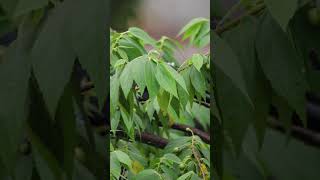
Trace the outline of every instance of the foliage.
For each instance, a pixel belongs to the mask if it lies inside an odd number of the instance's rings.
[[[105,177],[104,167],[107,163],[107,155],[105,150],[106,138],[99,135],[90,124],[84,110],[83,97],[80,93],[79,84],[75,70],[75,64],[82,66],[88,73],[95,86],[94,91],[97,95],[100,106],[105,102],[109,85],[107,79],[108,70],[107,65],[108,55],[105,51],[108,42],[107,37],[108,0],[96,0],[92,1],[80,0],[51,1],[47,0],[34,0],[30,1],[18,0],[0,0],[0,10],[1,36],[18,32],[16,40],[7,47],[1,47],[0,78],[1,83],[0,94],[0,133],[0,179],[101,179]]]
[[[298,124],[307,125],[306,110],[306,101],[305,94],[310,93],[319,93],[319,70],[316,66],[319,62],[319,25],[315,9],[319,9],[313,1],[304,1],[292,0],[288,1],[268,0],[241,0],[233,6],[230,11],[225,13],[221,8],[215,15],[219,20],[217,27],[212,31],[213,39],[213,59],[214,97],[217,107],[213,124],[215,130],[213,146],[217,149],[213,158],[215,163],[213,165],[215,170],[221,179],[318,179],[320,174],[314,168],[305,168],[294,171],[292,167],[300,166],[303,161],[298,161],[298,156],[306,157],[303,164],[307,167],[316,167],[319,163],[310,159],[318,157],[313,153],[309,153],[317,150],[303,145],[291,139],[286,148],[281,148],[286,144],[278,139],[289,138],[293,124],[292,119],[298,119]],[[278,111],[278,119],[286,129],[286,136],[276,133],[268,128],[270,122],[270,109],[271,105]],[[236,12],[244,14],[239,16],[235,16]],[[251,132],[251,125],[255,133]],[[221,5],[222,1],[215,2]]]
[[[205,101],[209,91],[210,78],[209,71],[210,67],[209,54],[194,54],[180,65],[173,54],[183,46],[176,41],[164,36],[157,41],[141,29],[133,26],[124,32],[118,32],[111,30],[110,39],[110,52],[111,58],[110,65],[110,88],[111,138],[111,170],[110,179],[117,179],[121,177],[128,179],[203,179],[210,179],[210,146],[197,136],[192,127],[194,127],[194,118],[199,121],[205,131],[209,131],[209,109],[199,103]],[[210,27],[208,19],[198,18],[188,23],[180,32],[184,40],[189,39],[190,44],[199,47],[207,46],[210,41]],[[160,141],[150,146],[151,139],[146,139],[146,132],[156,136],[160,140],[166,138],[169,142],[160,147]],[[171,129],[176,123],[183,123],[191,127],[182,129],[191,136]],[[126,136],[130,141],[122,141]]]

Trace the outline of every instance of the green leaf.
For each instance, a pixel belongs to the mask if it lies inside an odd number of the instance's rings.
[[[203,97],[205,97],[206,85],[206,81],[202,73],[197,70],[196,69],[195,67],[191,67],[190,72],[190,76],[191,82],[195,90]]]
[[[181,163],[181,159],[174,154],[170,153],[168,153],[164,155],[164,159],[165,158],[169,161],[176,162],[174,163],[180,164]]]
[[[270,82],[272,87],[277,94],[285,99],[288,103],[297,113],[304,123],[306,124],[305,100],[306,88],[306,83],[304,71],[304,63],[294,48],[285,34],[271,17],[268,13],[263,19],[256,42],[256,47],[259,61],[262,67],[263,71],[267,78]]]
[[[251,121],[253,110],[252,104],[248,101],[246,96],[242,92],[242,91],[238,89],[229,77],[217,66],[214,69],[215,75],[214,73],[215,83],[215,98],[217,101],[217,105],[220,110],[223,123],[226,133],[231,139],[235,149],[236,153],[239,153],[241,149],[241,145],[244,137],[247,131],[247,129]]]
[[[175,170],[164,165],[159,166],[161,167],[161,169],[164,173],[165,178],[168,178],[168,180],[173,180],[179,178],[176,176],[178,176]]]
[[[55,180],[63,178],[62,177],[62,171],[57,160],[51,152],[47,149],[45,145],[41,143],[40,139],[29,129],[28,133],[33,149],[32,147],[34,162],[38,172],[41,179]]]
[[[199,54],[195,54],[193,55],[191,60],[195,68],[200,72],[200,70],[203,64],[203,57]]]
[[[66,25],[67,32],[70,43],[80,62],[83,68],[88,72],[90,79],[94,84],[96,95],[97,93],[99,107],[101,108],[103,103],[106,101],[107,93],[109,88],[108,79],[108,62],[109,60],[107,48],[108,48],[108,41],[106,33],[108,28],[106,27],[108,16],[108,2],[105,0],[94,0],[90,1],[84,0],[69,0],[64,2],[69,8],[67,16],[62,14],[63,18],[67,18]]]
[[[111,131],[113,131],[115,133],[118,127],[120,120],[120,111],[116,111],[113,115],[112,113],[113,118],[111,120]]]
[[[132,119],[130,115],[126,110],[127,109],[125,109],[121,106],[120,105],[121,114],[124,124],[127,130],[127,132],[130,136],[130,132],[133,132],[132,129],[133,131],[132,127],[133,123]]]
[[[165,64],[164,65],[169,72],[170,72],[171,76],[175,79],[178,84],[179,85],[184,89],[187,94],[188,94],[188,92],[186,84],[184,78],[174,69],[172,67]]]
[[[115,114],[114,113],[118,105],[119,97],[119,91],[120,83],[118,77],[117,79],[117,74],[113,75],[110,79],[110,92],[111,96],[110,97],[110,110],[111,114]]]
[[[166,147],[165,146],[164,152],[167,153],[172,153],[175,149],[177,147],[185,147],[190,144],[191,140],[192,137],[183,136],[175,139],[170,140]]]
[[[147,56],[143,55],[145,56],[141,56],[131,61],[132,65],[131,64],[132,71],[132,75],[134,80],[137,84],[139,86],[140,92],[142,92],[143,93],[146,86],[145,77],[144,69],[145,67],[145,63],[148,61]]]
[[[129,59],[128,56],[124,50],[120,48],[118,48],[117,51],[121,58],[125,59],[123,60],[128,60]]]
[[[177,89],[180,102],[183,108],[186,107],[187,104],[189,99],[189,96],[192,96],[190,95],[179,85],[177,85]]]
[[[189,67],[187,68],[180,72],[180,73],[183,77],[185,81],[187,89],[189,93],[189,101],[192,106],[194,98],[195,91],[191,82],[190,74],[191,70],[191,67]]]
[[[298,4],[298,0],[280,0],[282,1],[276,0],[266,0],[265,2],[269,11],[273,17],[281,27],[284,32],[286,32],[288,23],[294,15],[296,10],[297,10]]]
[[[162,93],[158,95],[157,100],[162,111],[166,112],[170,101],[170,94],[168,92],[164,91]]]
[[[133,35],[138,38],[142,40],[145,44],[149,44],[155,47],[156,45],[156,40],[155,40],[149,36],[146,32],[139,28],[135,27],[130,27],[128,31]]]
[[[130,61],[124,68],[120,76],[120,84],[124,94],[127,99],[128,95],[132,88],[133,82],[132,70],[131,66],[132,64]]]
[[[71,11],[70,7],[65,2],[58,6],[57,6],[49,16],[43,27],[40,31],[37,39],[33,47],[32,52],[32,64],[34,73],[38,82],[43,95],[47,106],[50,113],[51,117],[54,117],[57,105],[65,86],[70,78],[74,64],[75,56],[72,49],[67,35],[64,27],[66,22],[66,14]]]
[[[156,69],[155,76],[161,88],[163,88],[163,89],[176,97],[178,97],[177,92],[176,83],[175,79],[174,79],[164,63],[158,63],[158,65]]]
[[[116,179],[118,179],[120,177],[121,173],[121,166],[116,154],[111,152],[110,155],[110,176],[112,176]]]
[[[155,63],[151,61],[147,61],[144,68],[144,75],[146,83],[146,84],[150,98],[156,97],[160,88],[155,76],[155,71],[157,67]]]
[[[154,170],[152,169],[147,169],[142,171],[133,178],[135,180],[152,180],[150,179],[155,180],[162,180],[162,178],[160,174]]]
[[[179,35],[180,35],[186,32],[186,31],[199,23],[207,21],[207,19],[203,18],[197,18],[193,19],[182,28],[178,34]]]
[[[262,145],[264,135],[267,124],[267,118],[269,115],[269,108],[271,100],[271,92],[272,90],[264,74],[256,57],[255,46],[255,40],[257,27],[257,23],[255,19],[251,18],[246,18],[241,22],[239,26],[228,32],[223,35],[229,43],[236,55],[239,61],[240,66],[243,70],[244,77],[246,82],[246,86],[250,97],[254,105],[254,113],[251,120],[254,124],[258,138],[259,144]]]
[[[27,98],[28,87],[30,74],[31,74],[30,69],[29,59],[30,57],[28,51],[30,38],[30,34],[23,31],[19,33],[18,40],[8,49],[4,57],[3,61],[0,65],[0,80],[1,84],[0,93],[0,118],[1,122],[0,131],[0,156],[4,164],[8,170],[12,170],[15,164],[17,156],[17,152],[18,146],[21,141],[23,131],[28,113]]]
[[[236,56],[233,51],[227,43],[217,35],[218,34],[213,33],[213,46],[216,48],[215,53],[215,59],[212,63],[218,68],[222,70],[225,75],[229,77],[232,83],[243,93],[246,98],[248,102],[252,103],[245,86],[245,82],[243,77],[243,73],[240,65]]]
[[[56,114],[56,120],[55,118],[56,125],[60,126],[63,139],[60,139],[60,142],[62,142],[63,147],[59,147],[63,153],[62,167],[66,174],[69,179],[71,179],[73,175],[74,161],[74,150],[76,143],[76,120],[73,107],[73,94],[70,84],[68,84],[65,89],[63,94],[60,100],[59,101]]]
[[[120,162],[127,165],[129,167],[131,167],[132,161],[129,156],[125,153],[119,150],[115,150],[117,151],[111,152],[114,153],[116,155],[119,161]]]
[[[189,176],[190,178],[193,173],[194,175],[194,172],[192,171],[190,171],[186,173],[179,177],[177,180],[185,180],[189,178]]]
[[[192,107],[191,112],[193,115],[193,117],[197,119],[201,125],[205,128],[209,126],[210,126],[210,109],[201,105],[200,105],[196,103],[194,103],[194,105]]]

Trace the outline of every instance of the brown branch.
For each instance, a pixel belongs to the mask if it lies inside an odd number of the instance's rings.
[[[159,148],[163,149],[168,143],[168,139],[163,138],[153,134],[147,132],[143,132],[141,133],[136,133],[135,136],[135,140],[140,142],[146,144]],[[129,137],[122,131],[117,131],[116,134],[116,138],[120,138],[125,140],[129,140]]]
[[[135,135],[136,140],[137,140],[146,144],[154,146],[161,148],[163,148],[168,144],[168,140],[164,138],[160,137],[150,133],[144,132],[140,134],[136,133],[136,137]]]
[[[291,130],[291,135],[296,138],[303,141],[306,144],[318,147],[320,147],[320,133],[319,133],[294,125],[293,124],[290,130]],[[281,132],[286,132],[286,130],[282,124],[282,123],[272,118],[270,118],[267,122],[270,127]]]
[[[187,125],[174,123],[171,127],[172,129],[179,130],[185,132],[189,135],[193,135],[186,129],[188,128],[192,130],[194,134],[200,137],[204,142],[209,144],[210,142],[210,135],[207,133],[202,131],[202,130],[195,128],[192,127]]]

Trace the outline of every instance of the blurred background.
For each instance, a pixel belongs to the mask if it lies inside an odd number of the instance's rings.
[[[181,28],[185,25],[191,20],[198,17],[210,18],[210,0],[138,0],[113,0],[112,3],[111,16],[112,20],[111,26],[114,30],[121,31],[125,31],[130,27],[135,26],[145,30],[149,34],[156,39],[160,38],[162,36],[167,36],[174,39],[178,39],[177,35]],[[188,47],[184,49],[176,52],[176,58],[180,61],[182,61],[189,57],[196,52],[205,52],[209,51],[209,47],[199,49],[192,47]],[[180,42],[185,44],[188,42]]]

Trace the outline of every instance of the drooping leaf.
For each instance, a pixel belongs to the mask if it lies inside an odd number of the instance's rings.
[[[159,106],[162,111],[166,112],[170,101],[170,94],[168,92],[164,91],[157,96],[157,101],[159,104]]]
[[[168,160],[176,163],[179,164],[181,163],[181,159],[175,155],[171,153],[168,153],[164,155],[164,159],[165,158]]]
[[[156,79],[155,73],[156,67],[157,67],[155,63],[151,61],[147,61],[144,68],[144,75],[146,83],[146,84],[150,98],[152,98],[156,96],[158,92],[160,87]]]
[[[286,32],[288,24],[297,9],[298,5],[298,0],[280,0],[282,1],[274,0],[266,0],[265,2],[267,6],[267,7],[270,12],[272,16],[277,22],[281,27],[284,32]]]
[[[216,34],[214,32],[213,35],[213,45],[215,48],[215,60],[213,61],[213,65],[217,66],[224,74],[229,77],[231,81],[234,85],[236,87],[242,92],[245,97],[246,97],[247,101],[251,103],[251,99],[250,99],[247,91],[245,86],[245,82],[243,77],[243,73],[240,65],[237,59],[237,57],[232,50],[228,44]]]
[[[139,87],[140,92],[143,93],[144,90],[146,86],[145,78],[144,67],[145,69],[145,64],[148,60],[147,61],[147,56],[141,56],[131,61],[132,65],[132,70],[131,72],[134,80],[137,84]]]
[[[128,31],[138,38],[142,40],[145,44],[149,44],[155,47],[156,41],[145,32],[139,28],[135,27],[130,27]]]
[[[32,51],[32,65],[34,73],[38,82],[43,95],[47,106],[50,113],[53,118],[54,116],[57,105],[64,88],[71,76],[72,70],[74,64],[75,56],[73,49],[71,47],[71,42],[65,40],[69,39],[67,32],[66,34],[65,26],[67,22],[66,16],[68,12],[72,11],[71,4],[66,1],[57,6],[49,16],[42,28],[34,45]]]
[[[203,57],[199,54],[194,54],[192,57],[192,62],[195,67],[199,72],[203,64]]]
[[[120,162],[127,165],[129,167],[131,167],[132,163],[132,161],[129,156],[125,153],[119,150],[115,150],[117,151],[111,152],[115,154],[119,161]]]
[[[254,113],[251,120],[255,127],[258,136],[259,144],[261,145],[263,141],[264,133],[267,125],[266,122],[268,116],[271,99],[271,88],[269,87],[269,83],[264,75],[259,63],[256,57],[254,40],[255,41],[257,26],[257,20],[253,18],[246,18],[241,22],[239,26],[226,33],[223,35],[226,39],[235,53],[239,61],[240,66],[243,70],[244,77],[246,82],[246,86],[249,95],[252,100],[254,107]]]
[[[27,101],[28,95],[27,97],[29,78],[31,73],[29,60],[30,56],[29,51],[30,41],[32,41],[32,28],[30,32],[29,26],[26,29],[22,28],[19,34],[18,40],[11,45],[4,56],[3,61],[0,65],[0,80],[2,83],[0,90],[0,118],[2,123],[0,127],[0,145],[1,149],[0,154],[4,164],[8,170],[12,170],[16,161],[17,155],[17,149],[22,137],[23,127],[25,126],[26,118],[28,111]]]
[[[183,77],[175,70],[171,67],[167,65],[164,65],[166,69],[170,72],[171,76],[176,80],[177,84],[178,85],[179,85],[184,89],[187,94],[188,94],[188,91]]]
[[[280,28],[271,17],[269,14],[266,14],[263,19],[259,32],[257,39],[256,45],[258,56],[259,61],[261,65],[263,71],[267,78],[270,82],[272,87],[277,94],[285,99],[288,103],[297,113],[304,123],[306,123],[305,101],[306,85],[305,75],[303,71],[304,67],[303,61],[297,53],[284,32]]]
[[[115,111],[118,105],[119,97],[119,92],[120,88],[119,90],[120,84],[119,80],[118,78],[116,73],[115,75],[113,75],[110,79],[110,111],[112,115]]]
[[[70,84],[68,84],[65,89],[63,94],[60,99],[58,104],[55,121],[57,126],[61,127],[61,132],[63,139],[59,139],[62,145],[61,150],[63,155],[61,159],[60,159],[62,166],[62,167],[66,174],[69,179],[71,179],[73,175],[74,163],[74,150],[76,143],[76,120],[73,107],[73,93]]]
[[[117,157],[116,154],[112,153],[110,153],[110,176],[116,178],[114,179],[118,179],[120,177],[121,173],[121,167],[120,162]]]
[[[121,87],[126,98],[128,97],[128,95],[132,88],[133,83],[132,68],[132,64],[131,62],[127,64],[124,68],[120,76],[120,79],[119,77]]]
[[[178,97],[177,92],[176,83],[175,79],[174,79],[164,63],[158,63],[155,74],[156,79],[160,86],[162,88],[171,94],[177,97]]]
[[[109,58],[108,55],[108,48],[107,50],[109,40],[107,35],[108,31],[107,23],[108,15],[108,2],[105,0],[94,0],[90,1],[84,0],[69,0],[64,2],[71,8],[68,11],[68,15],[63,18],[67,18],[66,27],[68,36],[69,36],[67,40],[69,40],[73,50],[76,54],[80,62],[84,69],[86,69],[92,82],[94,83],[95,87],[95,91],[97,95],[98,99],[98,103],[101,108],[106,99],[108,90],[108,70],[107,66]]]
[[[191,84],[192,84],[194,89],[203,97],[205,97],[206,85],[206,80],[201,72],[198,71],[195,67],[191,67],[190,70],[190,76]]]
[[[204,18],[196,18],[194,19],[193,19],[187,24],[182,28],[178,34],[178,35],[182,35],[181,34],[186,32],[187,30],[196,25],[199,23],[206,21],[208,20]]]

